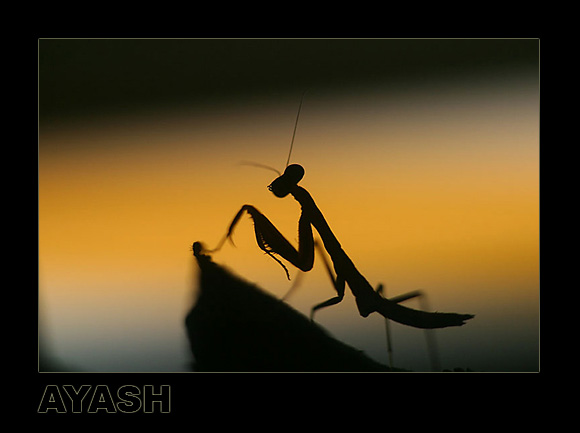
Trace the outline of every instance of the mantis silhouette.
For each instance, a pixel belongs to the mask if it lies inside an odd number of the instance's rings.
[[[246,204],[238,212],[231,223],[225,236],[214,251],[219,251],[226,239],[231,239],[234,228],[244,213],[248,213],[253,220],[256,240],[259,247],[282,266],[286,272],[287,278],[290,279],[287,268],[275,255],[279,256],[304,272],[309,272],[313,268],[314,260],[315,244],[312,227],[316,229],[328,254],[332,261],[336,277],[331,279],[337,295],[313,307],[311,317],[316,310],[341,303],[345,293],[345,284],[347,284],[354,296],[359,313],[363,318],[376,311],[384,317],[403,324],[418,328],[430,329],[462,325],[475,316],[468,314],[429,312],[412,309],[381,296],[380,286],[375,290],[354,264],[344,250],[309,192],[298,184],[305,174],[304,168],[297,164],[288,165],[290,154],[285,171],[267,187],[277,197],[281,199],[290,195],[301,205],[301,213],[298,223],[298,248],[296,249],[261,212],[252,205]],[[294,133],[300,112],[299,107]],[[294,139],[293,135],[290,153]]]

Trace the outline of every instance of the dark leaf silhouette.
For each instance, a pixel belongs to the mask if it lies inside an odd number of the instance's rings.
[[[200,270],[200,293],[195,305],[187,315],[185,322],[188,336],[195,361],[194,371],[265,372],[353,372],[392,371],[388,367],[373,360],[362,352],[335,339],[319,326],[281,300],[276,299],[258,287],[239,278],[194,247]]]

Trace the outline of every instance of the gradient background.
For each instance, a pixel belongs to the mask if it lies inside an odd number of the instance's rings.
[[[266,188],[276,174],[238,163],[249,160],[284,170],[301,93],[307,88],[291,160],[304,166],[307,172],[301,184],[310,191],[344,248],[371,284],[384,283],[389,297],[421,288],[434,310],[477,314],[466,326],[435,331],[442,368],[464,367],[477,371],[539,371],[539,40],[332,40],[284,39],[260,40],[62,40],[40,39],[39,44],[39,315],[42,354],[78,371],[188,371],[191,358],[183,324],[185,315],[195,300],[197,267],[189,246],[196,240],[214,247],[243,203],[258,207],[292,241],[296,240],[300,207],[292,198],[276,199]],[[281,267],[257,248],[250,219],[245,216],[235,231],[236,248],[226,245],[213,259],[280,298],[291,286]],[[387,363],[384,322],[378,314],[362,320],[349,290],[342,304],[319,312],[316,320],[334,336],[362,350],[379,361]],[[395,366],[421,371],[430,370],[423,331],[392,323]],[[287,302],[307,315],[312,305],[333,296],[332,287],[319,261]],[[293,280],[299,272],[289,267]],[[417,299],[407,304],[419,309]]]

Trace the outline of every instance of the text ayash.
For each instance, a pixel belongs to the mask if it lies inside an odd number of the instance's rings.
[[[169,385],[162,385],[158,386],[146,385],[140,387],[133,385],[123,385],[112,391],[108,385],[82,385],[78,386],[68,385],[47,385],[45,389],[38,408],[39,413],[55,412],[60,413],[114,413],[118,412],[125,413],[133,413],[137,412],[150,413],[156,412],[168,414],[171,410],[171,390]]]

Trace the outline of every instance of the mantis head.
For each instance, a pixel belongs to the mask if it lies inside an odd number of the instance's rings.
[[[303,167],[297,164],[291,164],[285,169],[284,173],[273,181],[268,187],[269,190],[273,192],[276,197],[282,198],[289,194],[291,191],[298,183],[303,177],[305,172]]]

